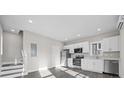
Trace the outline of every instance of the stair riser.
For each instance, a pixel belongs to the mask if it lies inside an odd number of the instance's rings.
[[[17,70],[13,70],[5,71],[1,72],[1,75],[11,74],[14,73],[23,72],[23,69],[15,69]]]
[[[2,66],[0,70],[7,70],[16,69],[23,68],[23,65],[18,65],[20,66],[13,66],[3,67]]]
[[[14,74],[6,76],[0,77],[3,78],[11,78],[22,77],[22,73],[17,73],[19,74]]]

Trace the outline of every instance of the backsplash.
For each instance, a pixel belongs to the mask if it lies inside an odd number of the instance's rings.
[[[84,56],[89,56],[89,54],[77,53],[73,53],[75,54],[71,54],[71,58],[76,58],[78,56],[82,57],[82,56],[86,57]]]
[[[120,52],[116,51],[118,52],[104,52],[103,55],[99,55],[99,57],[108,58],[120,58]],[[71,53],[71,58],[76,58],[76,56],[84,56],[84,58],[96,58],[96,56],[92,56],[89,54],[76,53],[72,54]]]
[[[103,52],[103,57],[108,58],[120,58],[120,52],[105,52],[104,54]]]

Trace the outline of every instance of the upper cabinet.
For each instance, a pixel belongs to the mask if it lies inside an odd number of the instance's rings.
[[[90,53],[91,57],[93,55],[102,55],[102,51],[103,41],[97,41],[95,42],[91,42],[90,45]]]
[[[90,48],[89,43],[90,42],[84,42],[83,45],[83,53],[89,53],[90,49],[88,48]]]
[[[65,47],[64,45],[64,49],[69,49],[69,53],[74,53],[74,45],[66,45]]]
[[[64,46],[64,49],[69,49],[70,54],[71,53],[74,53],[74,49],[78,48],[82,48],[84,54],[85,53],[89,53],[89,42],[83,42],[81,43],[73,44]]]
[[[120,51],[120,46],[119,42],[120,36],[114,36],[112,37],[103,39],[103,52],[117,51]]]
[[[74,45],[69,45],[69,53],[74,53]]]

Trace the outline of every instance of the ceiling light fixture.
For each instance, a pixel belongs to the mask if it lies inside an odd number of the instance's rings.
[[[68,39],[69,38],[65,38],[66,42]]]
[[[13,29],[10,30],[13,32],[15,32],[15,30]]]
[[[97,28],[97,31],[101,31],[101,29],[99,28]]]
[[[33,21],[32,20],[28,20],[29,23],[33,23]]]
[[[82,35],[78,34],[76,35],[79,37]]]

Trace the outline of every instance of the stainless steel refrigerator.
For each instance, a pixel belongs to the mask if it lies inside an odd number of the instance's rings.
[[[61,66],[63,66],[67,67],[68,65],[68,61],[67,63],[68,59],[68,58],[72,57],[71,56],[69,52],[69,49],[65,49],[61,51]]]

